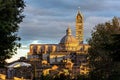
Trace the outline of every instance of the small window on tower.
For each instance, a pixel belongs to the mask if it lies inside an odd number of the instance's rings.
[[[78,34],[81,34],[83,32],[79,31],[78,30]]]
[[[79,29],[82,29],[82,27],[79,27]]]

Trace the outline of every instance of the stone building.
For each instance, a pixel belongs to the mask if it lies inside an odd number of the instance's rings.
[[[51,65],[49,66],[55,65],[59,67],[62,66],[61,63],[62,62],[69,59],[70,62],[71,60],[71,63],[66,62],[66,64],[64,68],[68,67],[67,68],[69,69],[76,70],[80,73],[80,69],[82,69],[79,67],[83,65],[80,65],[87,62],[86,54],[88,54],[88,50],[89,46],[88,44],[84,44],[83,42],[84,38],[84,31],[83,26],[84,22],[83,20],[83,16],[80,11],[79,9],[78,12],[76,16],[76,34],[75,38],[72,34],[72,31],[69,25],[68,28],[67,28],[65,36],[63,36],[63,37],[58,44],[30,44],[30,51],[28,53],[28,60],[33,61],[31,62],[38,61],[42,64],[40,65],[46,65],[44,64]],[[72,63],[72,68],[70,64]],[[74,70],[73,72],[75,72]],[[76,69],[73,69],[74,68]]]
[[[89,73],[89,70],[87,61],[87,57],[89,45],[83,43],[84,37],[84,28],[83,23],[84,25],[83,16],[80,11],[79,9],[76,16],[76,27],[75,25],[76,30],[76,34],[75,38],[72,34],[72,31],[69,25],[68,28],[67,28],[65,36],[64,35],[58,44],[30,44],[30,49],[28,53],[27,54],[27,59],[26,59],[23,57],[20,58],[20,60],[15,61],[7,65],[15,64],[13,63],[19,62],[23,62],[31,64],[32,65],[28,68],[29,67],[19,67],[15,68],[10,72],[14,72],[14,76],[13,74],[12,79],[15,76],[19,78],[22,77],[27,79],[27,78],[31,79],[35,78],[40,79],[40,78],[42,74],[46,75],[48,74],[52,75],[64,73],[67,75],[71,75],[73,77],[78,74],[80,74],[84,75]]]

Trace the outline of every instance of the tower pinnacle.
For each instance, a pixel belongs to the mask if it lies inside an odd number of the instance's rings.
[[[80,7],[78,7],[78,13],[80,13]]]
[[[80,7],[78,7],[78,12],[76,16],[76,38],[79,42],[80,44],[83,43],[83,36],[84,38],[83,31],[84,31],[83,28],[83,17],[80,11]]]

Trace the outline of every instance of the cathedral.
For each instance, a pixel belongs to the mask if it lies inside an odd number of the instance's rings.
[[[42,66],[42,64],[48,64],[52,66],[55,65],[59,67],[62,62],[66,62],[66,64],[69,63],[69,65],[66,65],[66,69],[67,68],[71,67],[71,69],[75,69],[73,67],[77,67],[79,68],[83,66],[81,65],[87,63],[86,55],[88,52],[89,45],[88,44],[84,44],[83,42],[84,38],[84,25],[83,25],[84,23],[83,16],[80,11],[79,9],[76,16],[76,23],[75,27],[76,31],[76,35],[75,38],[72,34],[72,31],[69,25],[67,29],[66,28],[66,33],[63,37],[58,44],[30,44],[30,50],[27,55],[29,60],[32,61],[40,61]],[[84,72],[82,73],[83,75],[84,73]],[[73,70],[75,71],[77,70]],[[80,71],[82,72],[82,70]],[[72,68],[71,66],[72,65]]]
[[[73,78],[77,75],[79,74],[84,75],[88,75],[90,69],[88,65],[88,58],[87,60],[88,48],[91,47],[87,44],[85,44],[83,43],[84,37],[84,23],[83,16],[80,11],[79,9],[76,16],[75,24],[76,23],[75,27],[76,31],[76,36],[74,36],[72,35],[72,31],[69,25],[67,29],[66,28],[66,33],[61,39],[58,44],[30,44],[30,49],[28,53],[27,54],[27,58],[23,57],[22,57],[18,60],[8,64],[7,77],[11,79],[16,76],[16,77],[20,78],[21,77],[32,80],[34,77],[40,80],[41,75],[49,75],[53,76],[62,74],[69,75]],[[19,65],[24,65],[24,66],[24,68],[23,66],[19,67],[21,66]],[[25,65],[30,65],[28,66],[30,67],[26,66]],[[1,69],[0,71],[1,73]]]

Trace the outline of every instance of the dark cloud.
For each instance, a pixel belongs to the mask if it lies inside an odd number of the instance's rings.
[[[92,17],[87,17],[86,21],[85,19],[84,30],[84,32],[85,36],[84,34],[85,39],[89,39],[91,36],[91,32],[92,34],[93,29],[97,24],[104,23],[112,19],[111,17],[103,17],[91,16]]]
[[[84,26],[85,40],[89,38],[90,37],[90,33],[93,28],[96,24],[105,22],[109,20],[114,16],[118,16],[119,18],[120,10],[120,1],[118,0],[81,0],[26,0],[26,4],[27,6],[24,13],[26,16],[26,17],[21,25],[19,33],[20,37],[21,36],[23,44],[24,42],[29,43],[35,40],[38,40],[38,42],[47,42],[51,43],[58,42],[59,44],[60,39],[65,35],[65,31],[69,24],[71,27],[73,31],[73,35],[75,35],[75,18],[77,11],[77,9],[80,5],[80,9],[84,16],[84,20],[85,22]]]

